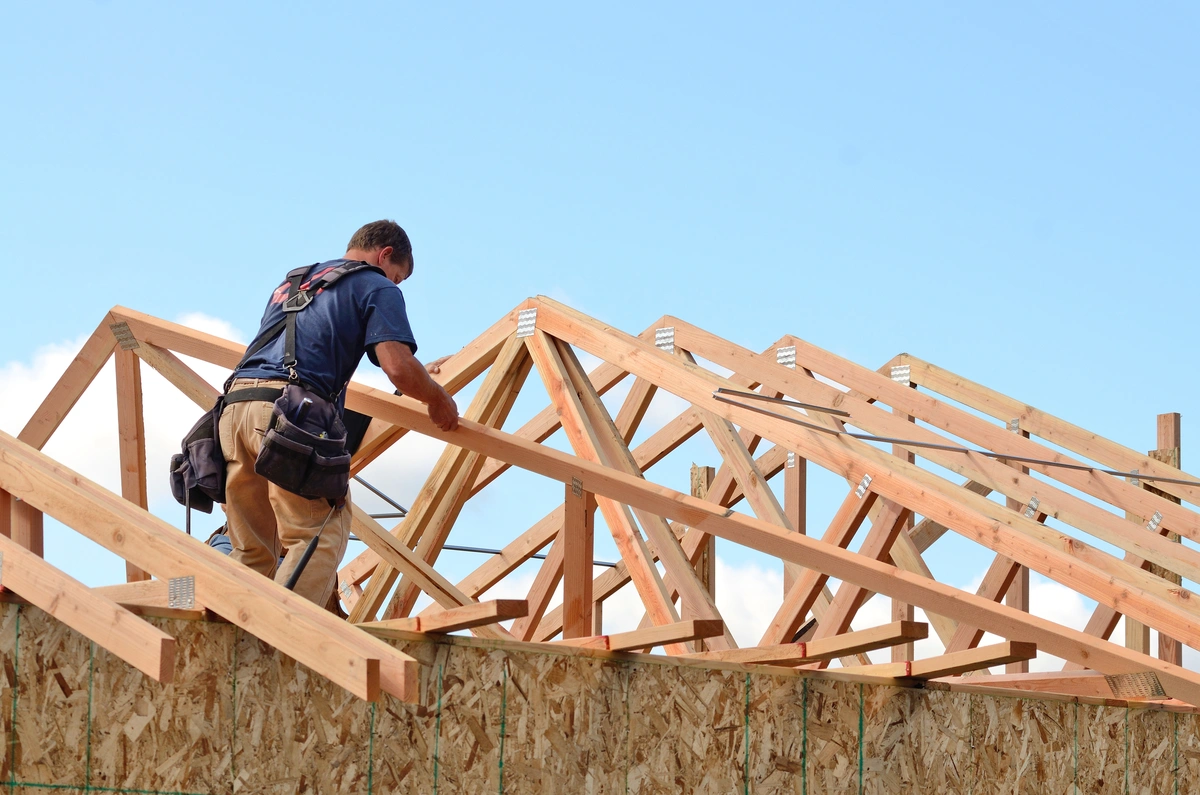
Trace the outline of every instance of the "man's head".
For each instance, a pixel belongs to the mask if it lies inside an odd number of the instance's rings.
[[[414,267],[411,243],[405,231],[396,222],[389,220],[381,220],[364,225],[352,237],[347,246],[346,259],[361,260],[380,267],[393,282],[398,284],[411,275]]]

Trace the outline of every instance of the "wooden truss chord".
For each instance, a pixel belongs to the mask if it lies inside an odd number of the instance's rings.
[[[421,616],[364,623],[357,626],[379,637],[404,637],[400,633],[437,633],[444,634],[481,627],[526,615],[528,611],[528,603],[524,600],[502,599],[471,603],[460,607],[445,609]]]
[[[635,630],[629,632],[553,641],[553,645],[560,645],[610,651],[625,651],[662,646],[681,644],[688,641],[721,637],[725,631],[724,622],[719,619],[691,619],[675,623]]]
[[[922,622],[898,621],[886,625],[842,634],[820,640],[721,651],[697,653],[689,656],[697,659],[745,664],[755,664],[793,666],[861,654],[878,649],[911,643],[928,637],[928,624]]]
[[[1037,645],[1029,642],[1007,641],[1001,643],[955,653],[949,653],[936,657],[906,662],[881,664],[861,667],[841,669],[846,673],[880,676],[898,679],[930,679],[952,676],[993,666],[1034,658],[1037,653]]]

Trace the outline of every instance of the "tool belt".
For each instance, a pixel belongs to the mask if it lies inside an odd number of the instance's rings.
[[[225,503],[226,460],[220,443],[219,424],[224,408],[229,404],[245,401],[272,401],[274,405],[271,421],[255,464],[255,472],[288,491],[307,498],[341,499],[347,493],[351,456],[363,438],[371,417],[347,411],[345,420],[337,406],[337,395],[326,396],[312,390],[300,380],[297,370],[295,334],[297,314],[311,304],[314,297],[344,276],[365,269],[380,270],[364,262],[354,262],[334,268],[300,289],[303,278],[312,266],[299,267],[288,273],[289,293],[283,305],[284,319],[259,334],[249,347],[235,371],[282,332],[285,336],[284,365],[289,374],[289,384],[282,388],[255,387],[230,391],[233,375],[226,381],[224,393],[183,438],[181,453],[172,456],[170,467],[171,491],[176,500],[189,509],[193,508],[210,514],[215,503]]]

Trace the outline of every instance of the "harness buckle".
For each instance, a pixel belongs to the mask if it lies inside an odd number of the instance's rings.
[[[285,300],[282,306],[282,311],[286,314],[299,312],[308,306],[313,300],[312,294],[308,291],[301,291]]]

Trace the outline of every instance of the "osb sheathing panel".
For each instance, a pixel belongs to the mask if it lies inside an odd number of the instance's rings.
[[[0,727],[4,740],[3,792],[81,791],[85,783],[111,791],[206,793],[441,793],[731,793],[857,793],[884,793],[907,792],[1064,794],[1078,792],[1126,792],[1142,793],[1189,792],[1200,779],[1200,724],[1194,714],[868,685],[758,670],[744,671],[560,654],[463,641],[396,643],[421,662],[421,704],[404,704],[387,697],[368,705],[231,625],[150,619],[179,640],[175,684],[158,685],[31,606],[19,608],[4,604],[0,609]],[[14,684],[17,705],[16,742],[10,742]]]

